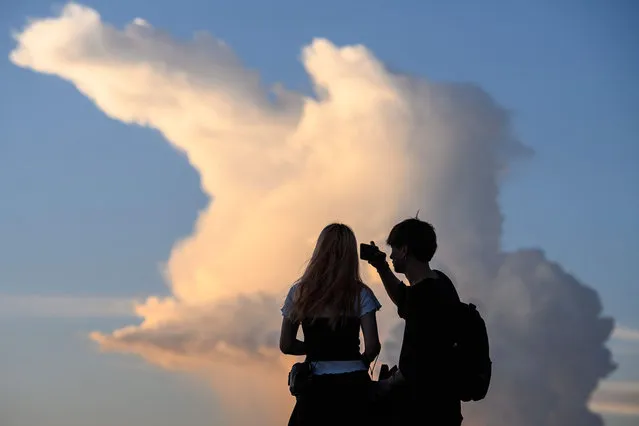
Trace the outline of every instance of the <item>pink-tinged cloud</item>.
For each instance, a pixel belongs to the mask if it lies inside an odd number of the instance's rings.
[[[601,383],[590,402],[590,408],[601,413],[629,416],[639,418],[639,381],[605,381]]]
[[[613,330],[612,338],[623,341],[635,342],[639,342],[639,330],[634,329],[629,327],[619,326],[619,325]]]

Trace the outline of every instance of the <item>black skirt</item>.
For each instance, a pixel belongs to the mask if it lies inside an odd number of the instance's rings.
[[[351,426],[365,424],[369,424],[373,414],[370,395],[372,380],[366,370],[339,374],[327,374],[314,376],[312,384],[305,396],[298,397],[294,408],[289,420],[288,426]]]

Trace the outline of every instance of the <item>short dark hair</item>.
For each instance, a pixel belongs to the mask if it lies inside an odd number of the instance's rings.
[[[417,218],[409,218],[395,225],[390,232],[386,242],[392,247],[400,248],[405,246],[407,249],[407,253],[411,255],[418,260],[427,263],[431,261],[437,249],[437,243],[436,234],[433,225]]]

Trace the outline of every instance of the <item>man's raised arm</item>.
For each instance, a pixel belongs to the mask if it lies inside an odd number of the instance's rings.
[[[386,260],[386,254],[379,250],[373,258],[368,261],[377,271],[381,279],[387,293],[395,305],[399,306],[404,300],[407,287],[393,272]]]

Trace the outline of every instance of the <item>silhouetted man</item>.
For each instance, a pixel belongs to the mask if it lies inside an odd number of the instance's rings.
[[[391,406],[393,421],[396,425],[426,424],[436,426],[459,426],[462,420],[460,399],[456,390],[454,377],[456,373],[453,361],[454,334],[452,327],[456,307],[460,301],[457,291],[449,278],[441,272],[430,268],[429,264],[437,248],[436,234],[432,225],[417,218],[412,218],[403,221],[394,226],[387,239],[387,243],[392,249],[390,257],[395,271],[405,275],[410,285],[406,285],[397,278],[386,261],[386,254],[378,250],[369,262],[378,272],[390,298],[397,306],[399,316],[406,321],[397,372],[387,379],[379,381],[379,390]]]

